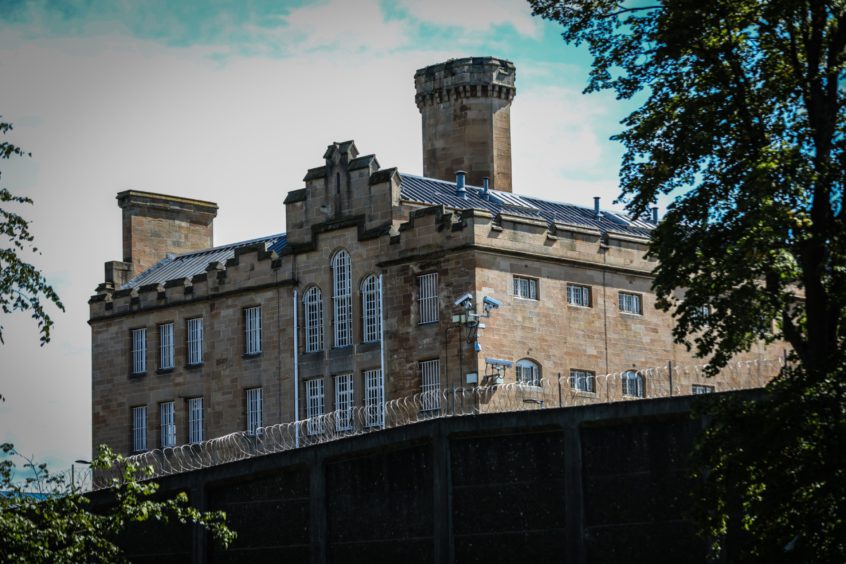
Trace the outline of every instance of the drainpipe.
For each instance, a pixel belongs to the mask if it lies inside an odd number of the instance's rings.
[[[385,404],[386,406],[385,384],[386,380],[385,359],[384,325],[383,291],[383,276],[380,272],[378,280],[379,284],[379,307],[380,329],[380,333],[379,337],[380,341],[380,367],[382,375],[382,404],[381,408],[383,412],[382,415],[382,426],[385,427],[386,421]]]
[[[297,424],[299,420],[298,376],[298,290],[294,287],[293,302],[293,361],[294,383],[294,412],[295,434],[295,447],[299,448],[299,430]]]

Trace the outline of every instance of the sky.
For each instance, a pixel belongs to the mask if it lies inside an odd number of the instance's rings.
[[[13,442],[20,451],[59,470],[91,454],[91,342],[87,301],[104,277],[103,262],[121,259],[121,215],[114,196],[122,190],[135,189],[214,201],[220,208],[213,228],[216,246],[285,231],[283,199],[288,191],[301,188],[306,169],[320,165],[327,144],[353,138],[362,154],[375,153],[382,167],[398,167],[403,173],[422,174],[421,123],[414,101],[414,70],[460,56],[495,56],[513,61],[517,68],[517,93],[511,108],[514,192],[589,206],[598,195],[606,208],[614,208],[622,147],[609,140],[631,108],[608,93],[583,95],[591,60],[585,49],[564,45],[557,25],[532,17],[528,3],[518,0],[326,0],[293,2],[264,0],[1,0],[0,7],[0,120],[15,124],[7,139],[33,153],[30,158],[0,161],[0,186],[33,199],[34,205],[14,208],[29,220],[40,253],[26,258],[41,268],[64,302],[66,312],[55,312],[52,342],[39,348],[37,327],[27,314],[3,315],[4,339],[0,353],[0,442]]]

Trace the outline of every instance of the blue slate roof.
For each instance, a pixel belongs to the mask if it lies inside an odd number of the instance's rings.
[[[637,237],[648,238],[655,224],[642,219],[631,219],[621,212],[602,210],[600,217],[596,216],[593,208],[561,203],[513,193],[494,190],[489,190],[488,199],[482,196],[483,188],[466,185],[466,196],[462,197],[456,194],[455,184],[451,182],[401,173],[401,197],[407,200],[435,205],[442,205],[455,209],[475,209],[484,210],[495,214],[502,213],[543,220],[549,224],[556,223],[606,232],[611,232]]]
[[[205,272],[209,264],[213,262],[218,262],[222,264],[234,257],[237,249],[255,245],[264,245],[264,249],[268,252],[279,252],[287,243],[287,234],[277,234],[260,238],[235,243],[228,245],[192,252],[170,256],[161,260],[155,265],[133,278],[122,287],[124,289],[145,286],[143,285],[162,283],[171,280],[189,277]]]
[[[441,205],[458,210],[475,209],[487,211],[495,215],[501,213],[578,227],[639,237],[648,238],[655,224],[641,219],[631,219],[619,212],[604,210],[598,218],[592,208],[579,206],[489,189],[489,195],[485,198],[481,187],[467,185],[465,197],[457,196],[454,182],[446,181],[401,173],[401,196],[403,200],[427,205]],[[280,252],[287,244],[287,235],[282,233],[204,250],[177,255],[166,258],[128,282],[122,288],[131,288],[193,276],[205,272],[208,265],[212,262],[224,263],[234,257],[237,249],[262,243],[267,251]]]

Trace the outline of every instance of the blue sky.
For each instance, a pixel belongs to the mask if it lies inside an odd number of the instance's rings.
[[[90,337],[87,302],[103,275],[103,261],[121,259],[120,213],[114,198],[117,192],[132,188],[217,201],[221,209],[215,223],[216,245],[284,231],[283,199],[287,191],[301,187],[305,169],[319,165],[327,143],[353,138],[363,154],[375,153],[381,165],[419,175],[422,165],[420,118],[413,100],[414,70],[453,57],[491,55],[512,60],[517,66],[517,94],[512,107],[514,191],[588,206],[600,195],[606,208],[616,196],[621,148],[608,140],[629,108],[608,94],[581,95],[590,65],[586,50],[564,46],[557,26],[532,17],[527,3],[516,0],[445,0],[203,1],[2,1],[0,9],[0,116],[16,125],[11,140],[34,153],[30,159],[2,163],[2,185],[36,200],[33,207],[19,210],[29,218],[42,255],[31,257],[57,288],[68,310],[57,315],[53,343],[39,349],[35,326],[25,314],[4,318],[6,345],[0,345],[0,391],[8,400],[0,405],[0,438],[60,469],[90,454]]]

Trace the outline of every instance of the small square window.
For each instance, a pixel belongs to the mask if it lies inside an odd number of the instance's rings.
[[[538,280],[536,279],[518,276],[514,276],[513,281],[513,295],[519,298],[531,300],[538,300]]]
[[[591,371],[572,369],[570,372],[570,384],[573,391],[585,393],[596,393],[595,373]]]
[[[619,311],[630,314],[639,315],[643,315],[642,301],[642,297],[640,294],[636,294],[624,292],[619,292]]]
[[[588,286],[573,284],[567,284],[567,301],[569,305],[588,308],[591,307],[591,288]]]

